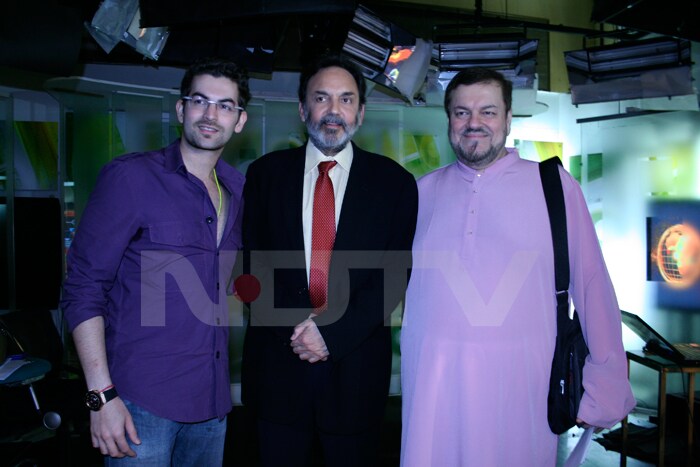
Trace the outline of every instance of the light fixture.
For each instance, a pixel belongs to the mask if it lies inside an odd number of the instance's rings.
[[[385,86],[393,87],[412,104],[425,104],[425,97],[419,92],[425,83],[432,54],[433,47],[432,42],[417,38],[414,45],[406,46],[395,46],[392,50],[389,60],[382,74]]]
[[[95,40],[106,53],[110,53],[119,42],[124,42],[146,57],[157,61],[169,35],[167,27],[156,27],[144,28],[140,27],[140,9],[138,0],[103,0],[90,23],[85,25]]]
[[[667,97],[694,94],[691,72],[691,48],[690,41],[663,37],[653,39],[621,43],[580,50],[565,52],[565,59],[572,97],[573,104],[656,97]]]
[[[365,77],[399,94],[411,104],[424,103],[424,98],[417,95],[425,82],[432,53],[432,42],[416,38],[393,24],[382,19],[366,7],[359,5],[350,24],[347,37],[342,47],[342,53],[359,66]]]
[[[438,56],[440,63],[440,68],[446,70],[455,70],[478,66],[491,68],[510,69],[514,68],[521,62],[536,55],[539,40],[532,39],[496,40],[485,38],[478,38],[470,41],[454,43],[443,43],[437,44]]]
[[[342,52],[346,55],[361,68],[366,78],[375,79],[385,68],[392,50],[392,43],[391,24],[381,19],[368,9],[360,5],[356,10],[348,31],[347,38],[342,48]]]
[[[461,70],[472,67],[483,67],[497,70],[512,82],[515,89],[532,89],[536,84],[536,55],[539,42],[537,39],[498,37],[483,37],[475,36],[462,38],[456,37],[447,42],[441,42],[435,45],[435,53],[439,66],[438,81],[444,89],[452,78]]]

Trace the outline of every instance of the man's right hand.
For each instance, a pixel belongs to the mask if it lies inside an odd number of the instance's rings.
[[[106,404],[98,411],[91,411],[90,421],[91,435],[93,447],[99,448],[102,454],[119,458],[127,456],[136,458],[136,454],[127,441],[126,436],[135,444],[141,444],[130,413],[120,398],[116,398]]]

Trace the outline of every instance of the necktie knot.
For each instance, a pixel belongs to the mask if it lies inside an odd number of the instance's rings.
[[[329,172],[337,163],[337,161],[327,161],[323,162],[320,162],[318,165],[319,174],[323,174]]]

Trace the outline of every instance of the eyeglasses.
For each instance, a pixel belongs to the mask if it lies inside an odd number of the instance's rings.
[[[233,114],[237,111],[242,111],[245,109],[230,102],[226,101],[219,101],[209,100],[199,96],[184,96],[180,98],[184,101],[191,102],[194,108],[203,112],[207,111],[210,104],[216,106],[217,110],[229,114]]]

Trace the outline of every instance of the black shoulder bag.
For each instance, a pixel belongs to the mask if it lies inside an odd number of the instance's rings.
[[[556,296],[557,302],[557,334],[550,378],[548,400],[548,422],[553,433],[561,434],[575,425],[580,402],[583,392],[583,367],[589,351],[583,336],[578,314],[574,311],[573,319],[569,319],[569,296],[568,289],[570,276],[569,271],[567,228],[564,197],[558,167],[561,163],[558,156],[539,163],[540,174],[548,210],[554,250]]]

